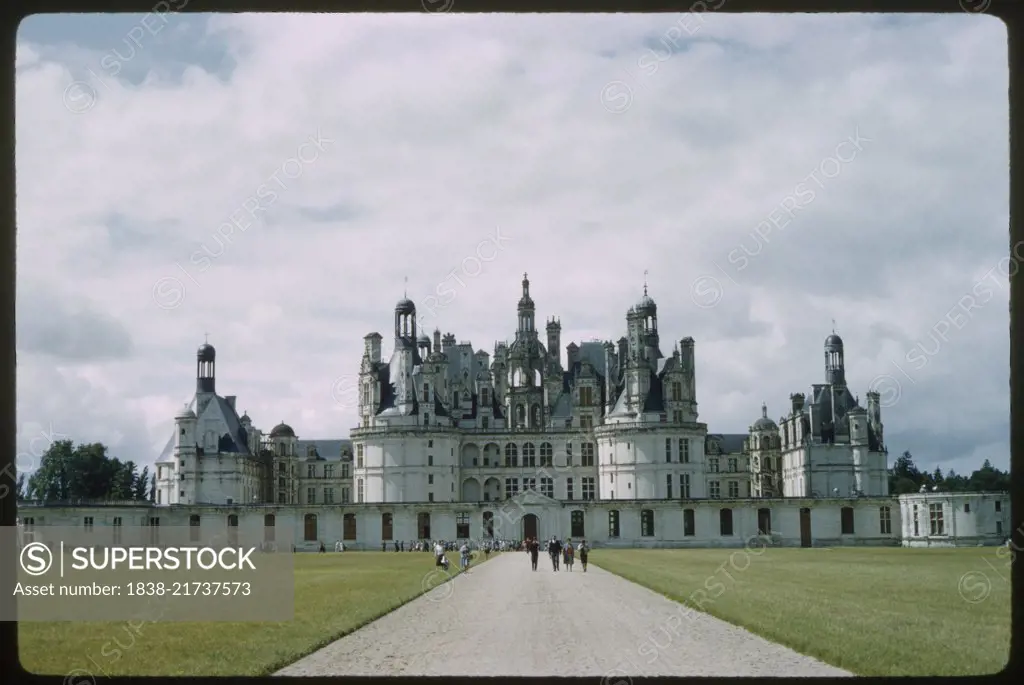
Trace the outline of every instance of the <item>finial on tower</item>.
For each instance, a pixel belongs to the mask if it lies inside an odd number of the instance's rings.
[[[209,334],[208,333],[204,333],[205,343],[209,344],[208,343],[208,338]]]
[[[528,280],[528,275],[525,271],[524,273],[523,280]]]
[[[645,269],[644,274],[644,295],[647,296],[648,292],[647,278],[648,276],[648,270]]]
[[[835,332],[836,322],[834,318],[832,320],[832,333],[835,334],[836,330]]]
[[[767,407],[766,402],[762,402],[762,414],[763,418],[767,418]]]
[[[407,299],[407,294],[408,278],[406,275],[404,278],[404,288],[403,297]]]

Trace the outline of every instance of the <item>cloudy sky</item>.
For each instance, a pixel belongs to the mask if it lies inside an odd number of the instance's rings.
[[[19,31],[17,78],[19,467],[29,467],[51,437],[107,443],[121,457],[151,463],[170,435],[174,413],[194,393],[195,351],[207,332],[218,351],[218,392],[232,395],[265,431],[284,418],[305,438],[345,437],[356,421],[351,386],[367,332],[380,331],[389,353],[395,303],[406,288],[419,307],[422,328],[443,330],[486,350],[514,333],[522,273],[529,272],[539,320],[560,316],[564,342],[621,337],[626,309],[641,296],[645,275],[658,306],[664,353],[685,335],[696,338],[699,415],[712,432],[744,432],[766,402],[773,419],[787,412],[789,394],[824,381],[822,344],[833,325],[846,342],[847,379],[855,395],[879,390],[891,458],[909,448],[920,464],[971,471],[985,459],[1008,466],[1008,270],[1008,134],[1006,33],[1000,21],[976,15],[666,15],[585,16],[82,15],[28,19]]]

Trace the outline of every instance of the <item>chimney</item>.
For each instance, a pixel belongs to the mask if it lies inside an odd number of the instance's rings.
[[[801,412],[803,410],[805,401],[805,395],[802,393],[795,393],[790,395],[792,410],[794,414]]]
[[[371,363],[379,363],[381,360],[381,345],[382,337],[378,332],[373,332],[364,337],[365,349],[365,353]]]

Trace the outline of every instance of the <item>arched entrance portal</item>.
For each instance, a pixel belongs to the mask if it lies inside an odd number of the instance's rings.
[[[534,538],[538,537],[538,519],[536,515],[532,514],[526,514],[523,519],[523,533],[522,538],[524,539]]]

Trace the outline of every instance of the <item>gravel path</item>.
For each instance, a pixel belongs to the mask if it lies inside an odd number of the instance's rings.
[[[285,676],[381,675],[452,676],[593,676],[602,679],[601,685],[632,685],[629,676],[743,676],[766,677],[805,676],[831,677],[852,675],[704,614],[690,610],[647,589],[590,565],[585,575],[577,562],[574,572],[553,572],[548,558],[542,553],[537,573],[532,572],[525,552],[502,554],[276,673]]]

